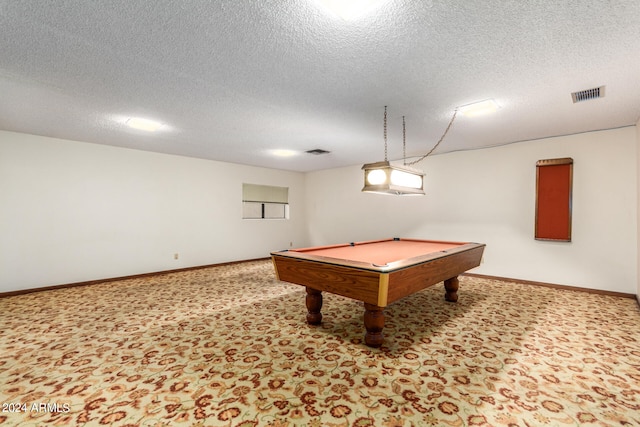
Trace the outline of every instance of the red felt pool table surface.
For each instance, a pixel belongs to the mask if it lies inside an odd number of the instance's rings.
[[[292,252],[302,253],[310,255],[366,263],[375,266],[388,266],[395,262],[404,261],[433,253],[437,253],[460,247],[467,243],[403,239],[388,239],[384,240],[361,242],[322,247],[306,248],[293,250]]]

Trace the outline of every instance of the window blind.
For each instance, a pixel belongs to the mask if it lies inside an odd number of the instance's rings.
[[[262,185],[243,183],[243,202],[250,202],[275,203],[288,204],[288,187],[282,187]]]

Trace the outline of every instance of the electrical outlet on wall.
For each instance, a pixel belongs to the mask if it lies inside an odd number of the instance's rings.
[[[174,253],[174,260],[178,260],[179,258],[179,253]]]

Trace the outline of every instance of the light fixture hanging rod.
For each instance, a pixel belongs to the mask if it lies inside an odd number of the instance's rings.
[[[436,144],[432,148],[431,150],[416,160],[408,163],[407,163],[405,159],[405,166],[410,166],[415,164],[423,160],[431,154],[440,144],[444,139],[449,131],[457,115],[458,110],[457,107],[454,111],[450,121],[444,132]],[[406,154],[405,156],[406,160]]]
[[[387,106],[385,106],[384,109],[384,127],[383,125],[384,131],[384,157],[385,161],[388,161],[387,137]]]
[[[406,158],[406,133],[405,116],[402,117],[403,125],[403,162],[405,166],[407,165]]]

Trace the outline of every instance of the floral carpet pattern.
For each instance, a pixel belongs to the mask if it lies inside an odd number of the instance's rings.
[[[461,276],[458,303],[445,303],[442,283],[386,307],[385,342],[379,350],[364,346],[363,306],[360,302],[325,293],[322,326],[307,326],[304,287],[277,281],[270,261],[253,262],[0,298],[0,426],[76,425],[81,426],[306,426],[310,427],[375,426],[640,426],[640,312],[634,299],[555,289]]]

